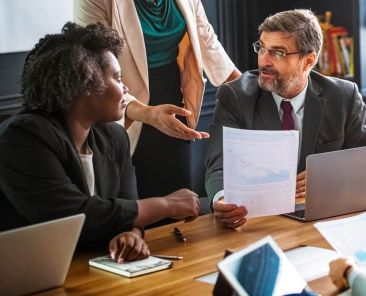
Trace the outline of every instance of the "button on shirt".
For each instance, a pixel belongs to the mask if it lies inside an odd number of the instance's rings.
[[[294,122],[294,126],[295,130],[299,131],[299,156],[301,151],[302,137],[303,120],[304,114],[304,108],[306,93],[308,86],[308,82],[303,90],[296,96],[290,99],[287,99],[282,97],[276,93],[272,91],[272,95],[275,101],[277,108],[281,121],[283,116],[283,111],[281,107],[281,100],[289,101],[293,107],[292,114]],[[214,196],[212,201],[213,203],[219,199],[220,197],[224,196],[224,190],[219,190]]]

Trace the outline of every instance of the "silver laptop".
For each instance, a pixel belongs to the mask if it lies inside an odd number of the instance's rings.
[[[296,205],[295,212],[285,215],[302,221],[309,221],[331,217],[366,210],[366,147],[349,149],[311,155],[306,158],[306,199],[305,203]]]
[[[77,215],[38,224],[7,231],[0,233],[0,295],[20,295],[27,294],[63,285],[85,218],[84,214]]]

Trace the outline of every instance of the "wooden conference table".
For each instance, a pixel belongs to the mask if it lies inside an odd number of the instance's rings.
[[[172,269],[162,271],[130,279],[88,266],[88,259],[94,257],[105,254],[107,252],[76,252],[67,277],[64,286],[44,292],[38,295],[152,295],[212,295],[213,285],[196,281],[196,278],[215,271],[217,263],[222,259],[225,249],[229,248],[234,250],[238,250],[270,234],[284,251],[301,245],[307,245],[331,248],[316,229],[311,222],[303,223],[281,216],[273,216],[251,219],[239,230],[232,230],[224,228],[211,213],[200,217],[189,223],[180,222],[156,228],[146,231],[146,238],[152,254],[176,255],[183,256],[185,260],[175,260]],[[336,289],[327,276],[309,283],[312,289],[324,295],[336,295]],[[186,243],[177,240],[173,233],[173,229],[176,225],[187,237]]]

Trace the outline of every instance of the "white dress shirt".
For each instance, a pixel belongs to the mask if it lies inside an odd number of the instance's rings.
[[[274,92],[271,93],[275,101],[281,121],[283,116],[283,111],[280,105],[282,100],[289,101],[293,107],[292,114],[294,120],[294,124],[295,130],[299,131],[299,150],[298,155],[300,155],[301,150],[302,136],[302,132],[305,102],[306,93],[308,86],[308,82],[303,90],[296,96],[290,99],[286,99]],[[220,198],[224,196],[224,190],[219,190],[214,196],[212,202],[216,202]]]

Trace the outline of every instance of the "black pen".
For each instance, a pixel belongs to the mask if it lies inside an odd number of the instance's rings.
[[[164,259],[179,260],[183,260],[183,257],[181,256],[164,255],[158,255],[154,254],[150,256],[161,258]]]
[[[175,227],[174,230],[174,234],[180,241],[185,242],[187,241],[185,240],[187,240],[185,236],[179,229]]]

